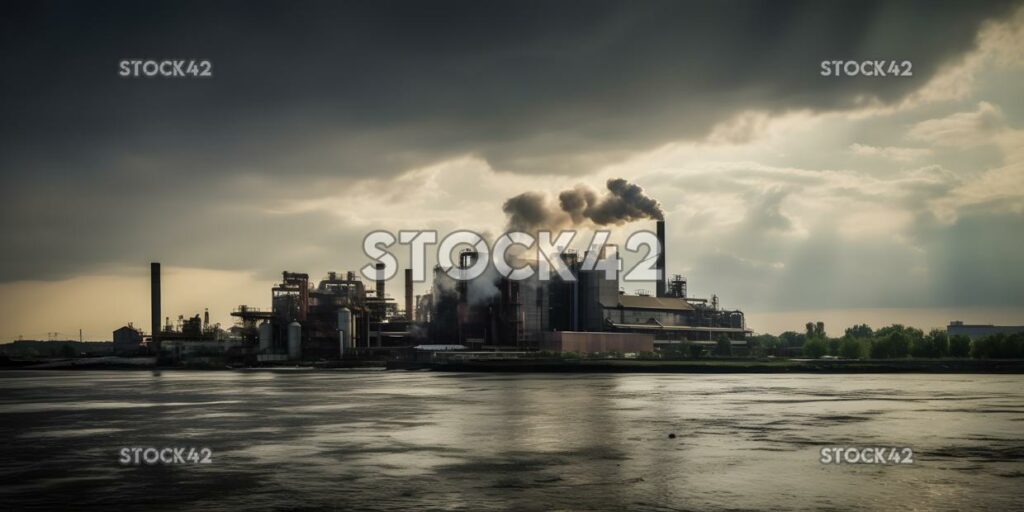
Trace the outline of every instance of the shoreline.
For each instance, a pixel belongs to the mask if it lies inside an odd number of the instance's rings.
[[[97,364],[60,364],[19,361],[14,364],[0,366],[0,371],[21,370],[92,371],[96,370],[177,371],[320,371],[328,370],[421,371],[479,373],[665,373],[688,374],[871,374],[920,373],[943,374],[1024,374],[1024,359],[846,360],[760,360],[744,359],[680,360],[676,361],[619,359],[611,360],[475,360],[452,362],[366,361],[351,364],[304,364],[257,366],[156,366],[152,364],[120,364],[108,361]]]
[[[689,374],[728,373],[747,374],[752,373],[767,374],[816,373],[839,374],[876,373],[1024,374],[1024,360],[974,359],[943,359],[941,360],[790,360],[772,361],[750,360],[664,361],[610,360],[545,361],[486,360],[440,363],[418,363],[388,362],[388,370],[420,370],[450,372],[490,372],[503,373],[512,372],[535,373],[670,373]]]

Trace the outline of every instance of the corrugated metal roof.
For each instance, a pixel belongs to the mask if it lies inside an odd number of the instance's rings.
[[[695,309],[685,299],[670,297],[636,296],[637,295],[619,295],[617,304],[609,304],[602,302],[602,306],[608,308],[645,309],[658,310],[681,311],[689,311]]]

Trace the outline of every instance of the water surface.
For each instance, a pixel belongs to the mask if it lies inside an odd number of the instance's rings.
[[[164,372],[160,375],[135,371],[0,371],[0,502],[11,508],[84,506],[157,509],[238,510],[257,508],[600,510],[849,510],[1017,508],[1024,478],[1024,375],[646,375],[456,374],[415,372],[297,371]],[[911,446],[917,462],[909,466],[821,465],[819,448],[830,445]],[[118,451],[131,446],[206,446],[213,450],[213,464],[174,466],[121,466]]]

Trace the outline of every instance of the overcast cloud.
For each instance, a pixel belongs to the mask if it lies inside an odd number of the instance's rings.
[[[0,294],[4,309],[0,339],[77,327],[36,314],[26,298],[54,282],[93,283],[88,276],[141,279],[150,260],[212,276],[230,275],[231,287],[180,307],[209,307],[224,322],[229,308],[242,302],[265,306],[269,296],[241,290],[259,289],[283,269],[322,273],[361,267],[360,241],[370,230],[409,228],[502,230],[505,200],[526,192],[555,195],[581,185],[599,191],[614,176],[639,184],[661,204],[669,227],[669,270],[688,275],[695,294],[719,293],[727,305],[762,314],[800,309],[987,307],[1024,312],[1024,221],[1024,102],[1020,101],[1024,16],[1015,2],[853,2],[388,2],[173,2],[6,2],[0,17],[0,181]],[[125,58],[207,58],[215,65],[210,79],[128,79],[117,76],[117,62]],[[818,65],[825,59],[892,59],[913,61],[913,78],[821,78]],[[104,308],[102,295],[83,291],[96,305],[95,335],[128,321],[144,322],[144,304]]]

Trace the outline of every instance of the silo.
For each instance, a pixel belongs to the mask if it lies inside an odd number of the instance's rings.
[[[301,326],[297,321],[293,321],[288,326],[287,333],[288,331],[288,355],[290,360],[299,360],[301,357]]]
[[[258,354],[271,354],[273,338],[273,328],[269,321],[265,320],[259,325],[259,347]]]
[[[345,307],[341,307],[338,311],[339,350],[339,356],[343,358],[347,348],[351,348],[351,336],[353,327],[351,310]]]

